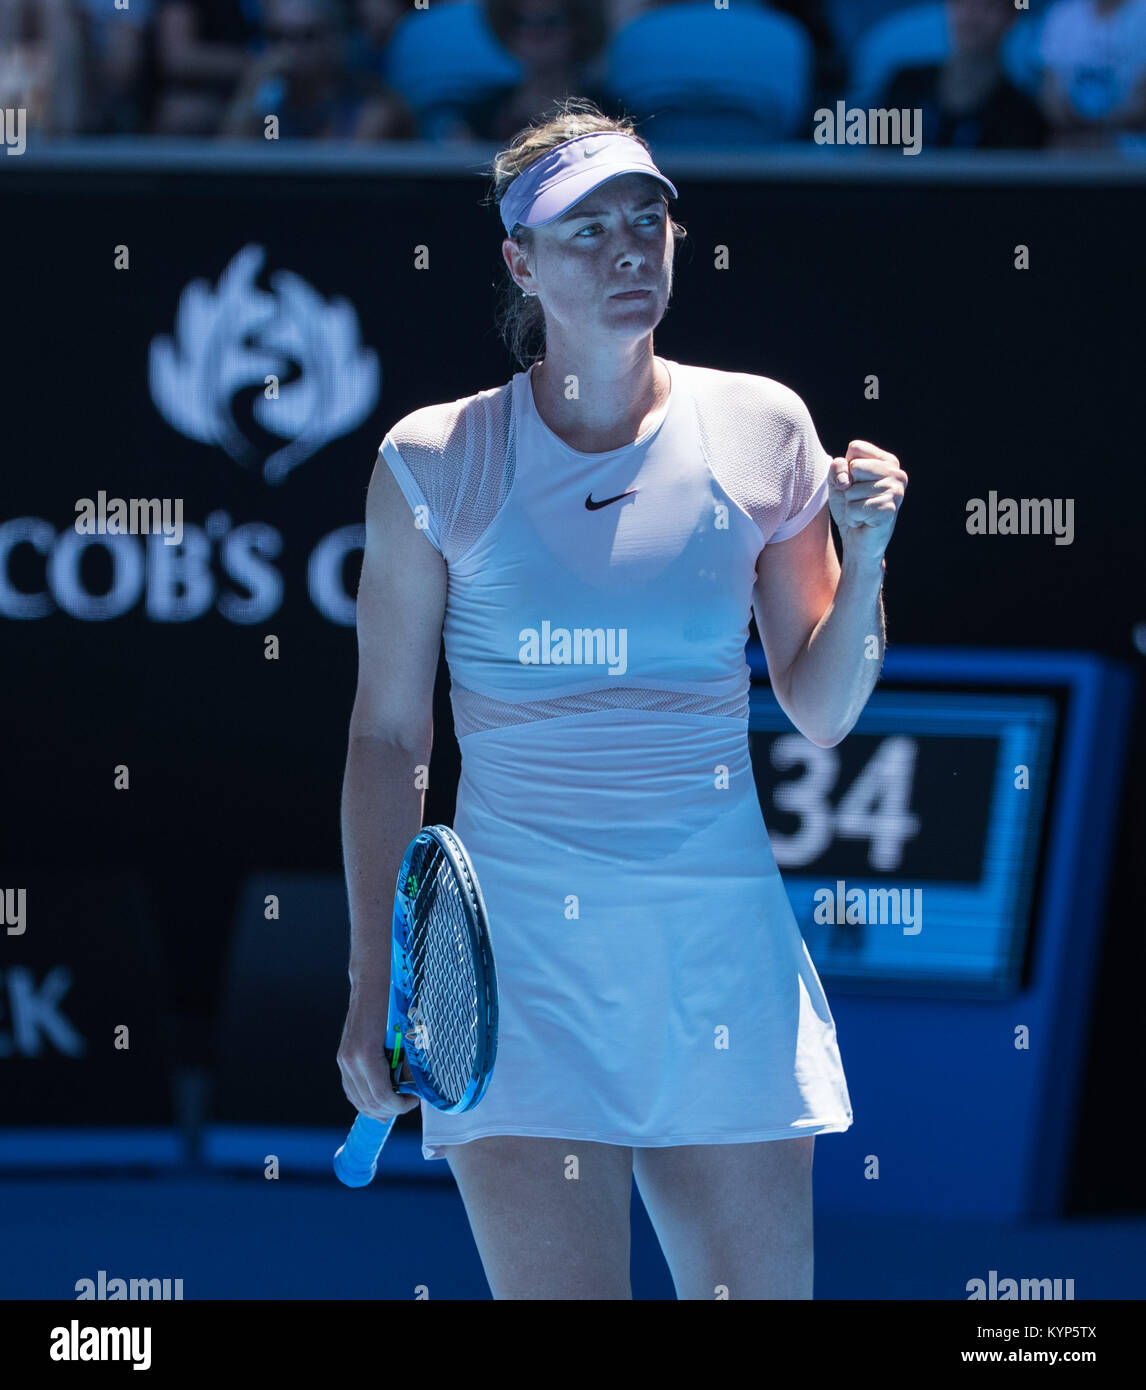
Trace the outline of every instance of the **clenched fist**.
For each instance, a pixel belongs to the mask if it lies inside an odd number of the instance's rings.
[[[828,498],[831,515],[840,531],[844,555],[873,560],[882,558],[892,533],[908,480],[895,455],[864,440],[854,440],[849,443],[846,456],[832,459]]]

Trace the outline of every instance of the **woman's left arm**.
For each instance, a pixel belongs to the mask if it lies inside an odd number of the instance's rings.
[[[846,456],[834,458],[829,479],[828,505],[796,536],[764,547],[757,565],[753,605],[776,700],[800,732],[821,748],[837,745],[854,726],[879,676],[886,644],[882,592],[884,557],[908,480],[894,455],[866,441],[850,442]],[[842,562],[837,558],[828,520],[829,510],[842,536]]]

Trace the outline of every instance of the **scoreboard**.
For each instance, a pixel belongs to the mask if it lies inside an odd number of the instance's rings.
[[[764,654],[753,646],[749,736],[760,805],[789,898],[828,997],[853,1104],[854,1125],[817,1146],[817,1201],[840,1209],[992,1220],[1050,1217],[1062,1211],[1077,1116],[1129,728],[1133,680],[1127,668],[1088,653],[922,648],[892,650],[855,729],[836,748],[818,748],[796,732],[767,687]]]
[[[820,748],[796,733],[768,689],[753,689],[750,710],[752,753],[757,786],[776,859],[821,978],[840,988],[1003,997],[1019,989],[1035,899],[1062,698],[1038,691],[956,690],[919,685],[876,688],[856,730],[836,748]]]

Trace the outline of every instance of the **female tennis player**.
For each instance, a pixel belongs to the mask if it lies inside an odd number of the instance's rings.
[[[812,1297],[812,1136],[848,1129],[853,1117],[832,1016],[777,871],[754,784],[747,740],[749,612],[754,608],[775,695],[797,729],[819,747],[835,746],[856,723],[883,658],[883,559],[907,480],[894,455],[861,439],[830,458],[799,395],[768,377],[683,364],[655,356],[652,337],[669,304],[678,226],[667,205],[678,194],[632,127],[572,98],[551,119],[522,131],[494,162],[494,193],[507,235],[501,249],[519,310],[502,326],[519,361],[534,327],[542,350],[507,384],[409,413],[385,435],[368,493],[366,550],[358,600],[360,670],[350,732],[343,815],[352,926],[350,1004],[339,1059],[346,1096],[359,1111],[385,1119],[418,1103],[391,1090],[384,1055],[391,900],[402,850],[421,825],[435,673],[443,633],[462,763],[454,827],[472,857],[484,894],[498,967],[501,1019],[497,1064],[483,1102],[463,1115],[422,1108],[423,1157],[449,1161],[495,1298],[629,1298],[630,1193],[634,1175],[681,1299]],[[841,533],[842,563],[831,538],[829,512]]]

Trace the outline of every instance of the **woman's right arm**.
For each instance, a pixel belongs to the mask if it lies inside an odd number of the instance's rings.
[[[447,592],[447,567],[442,556],[415,524],[414,515],[382,456],[378,457],[367,496],[365,552],[357,600],[359,665],[342,796],[342,839],[350,912],[350,1004],[337,1058],[346,1095],[360,1112],[384,1119],[412,1108],[418,1100],[392,1091],[385,1055],[392,910],[397,875],[406,846],[422,826],[424,790],[433,737],[432,707]]]

